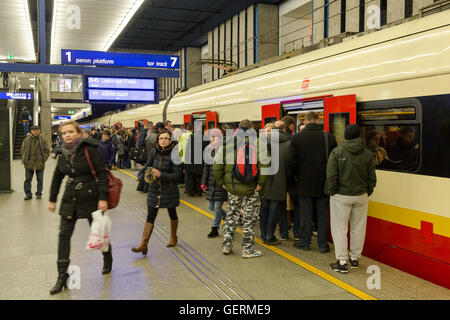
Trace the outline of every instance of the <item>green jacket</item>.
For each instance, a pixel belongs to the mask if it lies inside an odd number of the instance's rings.
[[[26,169],[33,170],[45,170],[45,163],[49,157],[50,151],[47,143],[44,138],[40,135],[36,137],[31,134],[23,140],[21,148],[22,163],[23,163]]]
[[[328,187],[328,191],[330,195],[338,194],[342,195],[355,196],[361,195],[367,193],[371,195],[376,185],[376,179],[375,166],[371,152],[365,146],[361,138],[350,140],[344,140],[341,146],[335,148],[330,154],[326,171]]]
[[[216,181],[219,186],[225,185],[227,191],[234,195],[245,196],[249,196],[254,195],[257,185],[264,187],[267,177],[267,175],[261,175],[261,169],[270,166],[270,161],[268,161],[268,152],[266,147],[260,147],[259,141],[257,142],[258,158],[258,175],[257,180],[251,183],[245,184],[234,178],[232,184],[232,171],[237,158],[236,147],[236,142],[234,145],[234,150],[227,150],[227,145],[225,144],[221,147],[219,149],[214,159],[213,171]],[[234,159],[233,163],[226,163],[227,156]],[[258,192],[260,194],[264,194],[264,188]],[[234,151],[234,158],[230,153]],[[262,161],[269,164],[262,164],[261,161]]]

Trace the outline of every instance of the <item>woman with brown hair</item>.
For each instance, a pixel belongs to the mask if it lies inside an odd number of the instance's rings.
[[[58,158],[52,181],[50,199],[48,210],[55,213],[57,198],[62,181],[67,174],[68,177],[59,212],[61,216],[58,246],[58,256],[57,260],[58,278],[56,283],[49,293],[53,294],[61,292],[63,288],[67,288],[67,281],[69,277],[67,270],[70,263],[70,241],[77,219],[87,219],[91,225],[93,219],[91,213],[97,210],[104,212],[108,209],[107,201],[108,197],[108,181],[103,157],[98,150],[98,143],[91,139],[82,139],[80,126],[73,120],[60,125],[60,130],[63,140],[62,153]],[[112,268],[111,245],[109,251],[103,253],[104,263],[102,274],[110,273]],[[93,176],[85,155],[85,149],[88,153],[98,178],[97,182]]]
[[[177,235],[178,219],[176,209],[179,205],[179,198],[178,181],[181,175],[181,167],[172,161],[172,150],[177,147],[176,141],[171,141],[171,135],[170,131],[163,131],[158,134],[156,146],[152,151],[143,170],[145,174],[150,180],[147,199],[148,213],[141,242],[139,247],[130,249],[134,252],[140,252],[146,256],[148,249],[148,243],[154,227],[154,224],[159,208],[167,208],[169,214],[171,231],[169,243],[168,242],[167,247],[175,246],[177,242]],[[178,154],[177,150],[173,151]]]

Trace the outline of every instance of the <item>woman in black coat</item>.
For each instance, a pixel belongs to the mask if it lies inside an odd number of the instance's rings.
[[[51,290],[50,294],[60,293],[64,287],[68,288],[66,282],[69,278],[67,271],[70,261],[70,241],[77,219],[87,218],[90,224],[93,223],[91,213],[97,210],[107,211],[108,184],[103,157],[98,150],[98,143],[91,139],[82,139],[81,130],[76,122],[72,121],[61,125],[60,130],[63,140],[61,151],[54,173],[51,188],[50,200],[48,208],[51,212],[55,212],[57,198],[62,181],[67,174],[68,178],[59,212],[61,216],[58,246],[58,257],[57,261],[58,277],[56,284]],[[111,245],[108,252],[103,253],[104,261],[103,274],[111,273],[112,263]],[[94,179],[84,153],[86,147],[96,173],[98,181]]]
[[[176,141],[171,141],[171,133],[168,131],[163,131],[158,134],[156,147],[152,151],[143,170],[144,175],[147,169],[150,169],[153,181],[149,183],[148,198],[147,196],[148,213],[141,242],[137,248],[132,248],[132,252],[142,252],[143,255],[146,255],[148,250],[148,243],[154,227],[154,223],[159,208],[167,208],[169,213],[171,230],[170,240],[166,247],[176,246],[177,240],[177,235],[178,219],[175,207],[179,206],[179,198],[178,181],[181,174],[181,168],[173,162],[171,157],[173,149],[178,147]],[[178,154],[177,150],[173,151]]]
[[[221,185],[217,184],[213,174],[213,164],[207,164],[205,161],[201,183],[201,188],[205,191],[209,209],[214,212],[214,219],[212,224],[211,231],[208,235],[208,238],[216,237],[219,235],[218,231],[222,218],[225,219],[225,212],[222,207],[223,206],[223,202],[228,200],[227,192]],[[209,134],[210,136],[210,144],[206,148],[207,154],[211,154],[211,157],[214,158],[216,151],[221,144],[223,133],[218,129],[212,129]]]

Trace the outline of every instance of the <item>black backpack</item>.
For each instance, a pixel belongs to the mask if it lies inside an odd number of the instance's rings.
[[[257,146],[250,144],[249,139],[246,137],[244,142],[236,148],[236,161],[233,167],[232,172],[232,184],[234,189],[234,179],[246,184],[256,181],[258,177],[257,150]]]

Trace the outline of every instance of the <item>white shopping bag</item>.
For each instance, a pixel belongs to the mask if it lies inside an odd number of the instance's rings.
[[[92,213],[93,221],[91,226],[91,230],[88,241],[86,249],[89,250],[102,250],[102,252],[107,252],[109,249],[110,240],[111,220],[108,215],[107,212],[103,213],[100,209]]]

